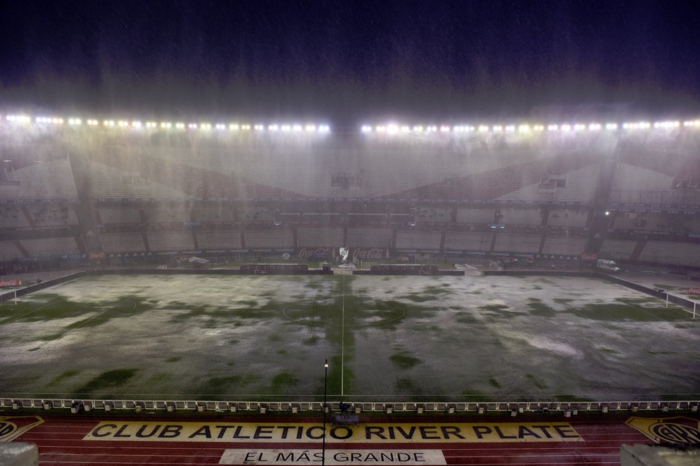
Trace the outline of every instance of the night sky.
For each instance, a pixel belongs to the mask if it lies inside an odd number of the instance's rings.
[[[498,118],[546,113],[549,106],[595,106],[654,116],[700,115],[700,2],[696,1],[478,1],[219,1],[38,1],[0,0],[0,108],[32,111],[167,118],[228,117],[313,119],[341,126],[389,117],[421,121],[481,117]]]

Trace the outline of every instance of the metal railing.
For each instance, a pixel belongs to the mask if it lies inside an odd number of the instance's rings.
[[[349,402],[350,410],[356,413],[370,412],[391,414],[400,412],[421,414],[426,413],[475,413],[482,414],[486,412],[516,413],[563,413],[566,417],[583,412],[599,412],[603,413],[621,411],[635,412],[642,411],[684,411],[697,412],[700,400],[686,400],[684,401],[642,401],[558,402],[382,402]],[[212,412],[242,412],[277,413],[322,412],[323,402],[273,402],[227,401],[165,400],[117,400],[30,398],[0,398],[0,407],[15,409],[69,409],[75,413],[82,411],[89,412],[93,410],[138,412],[145,411],[162,411],[166,412],[185,411]],[[330,411],[339,411],[339,401],[326,403]]]

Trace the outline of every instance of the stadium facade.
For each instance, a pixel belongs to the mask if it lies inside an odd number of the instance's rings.
[[[630,264],[656,264],[689,271],[700,267],[700,122],[566,123],[531,125],[404,126],[397,124],[366,126],[352,132],[332,132],[327,126],[218,124],[89,120],[3,115],[0,124],[0,274],[96,261],[102,264],[167,263],[182,255],[246,259],[334,259],[340,247],[349,248],[356,258],[451,262],[508,257],[585,262],[600,257]]]

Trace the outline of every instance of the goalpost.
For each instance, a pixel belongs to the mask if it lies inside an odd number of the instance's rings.
[[[669,304],[669,297],[677,298],[675,299],[679,300],[686,301],[693,304],[692,313],[693,319],[696,319],[696,314],[698,301],[682,296],[672,294],[667,291],[663,291],[666,295],[666,301],[665,308],[668,308]],[[682,309],[686,310],[686,308],[676,302],[673,304],[678,304]],[[688,312],[692,312],[689,309]]]

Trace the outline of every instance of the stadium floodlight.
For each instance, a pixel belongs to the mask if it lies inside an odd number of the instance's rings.
[[[387,127],[385,126],[381,126],[381,125],[376,127],[376,132],[381,133],[383,133],[387,132]]]
[[[605,125],[606,130],[616,130],[618,127],[619,126],[615,123],[609,123]]]
[[[324,133],[329,133],[330,131],[330,127],[327,125],[320,125],[318,129],[319,132]]]
[[[128,127],[129,125],[130,124],[126,121],[121,120],[117,122],[117,124],[118,126],[123,128],[124,127]]]
[[[565,124],[561,126],[561,130],[564,131],[569,131],[571,130],[571,126],[567,124]]]
[[[478,128],[478,131],[481,132],[488,132],[489,129],[488,126],[484,125],[480,125]]]
[[[361,128],[361,132],[366,133],[368,133],[372,132],[372,127],[367,125],[363,125]]]
[[[423,132],[424,128],[421,126],[414,126],[413,129],[414,132],[419,133]]]
[[[175,124],[176,129],[183,129],[185,128],[185,124],[180,122],[179,122]]]
[[[530,132],[530,126],[525,124],[526,125],[521,125],[518,127],[518,131],[523,133],[527,133]]]
[[[592,131],[597,131],[601,129],[601,125],[597,123],[593,123],[589,124],[589,130]]]
[[[273,124],[275,125],[269,125],[268,129],[271,131],[278,131],[279,129],[279,125]]]
[[[240,128],[238,124],[230,124],[229,127],[230,130],[234,131],[238,131]]]
[[[558,125],[548,125],[547,129],[549,130],[547,131],[557,131],[559,129]]]
[[[640,122],[639,124],[639,128],[642,129],[649,129],[651,126],[652,125],[648,122]]]
[[[78,118],[72,118],[74,119],[69,119],[69,124],[72,125],[77,126],[82,125],[82,120]]]
[[[199,126],[200,129],[203,130],[210,130],[211,128],[211,124],[207,123],[201,123]]]
[[[429,132],[437,132],[437,126],[428,126],[427,128],[426,126],[426,131]]]
[[[241,125],[241,129],[245,131],[249,131],[251,128],[252,127],[248,124],[243,124],[245,125]]]
[[[198,125],[195,123],[190,123],[189,125],[188,123],[188,128],[191,129],[197,129]]]
[[[170,129],[172,127],[172,123],[168,122],[162,122],[161,124],[161,128],[166,129]]]
[[[283,132],[287,132],[291,131],[291,126],[289,125],[282,125],[281,129],[282,129]]]
[[[89,119],[87,123],[91,126],[95,126],[99,125],[99,121],[94,119]]]
[[[505,131],[508,132],[514,132],[516,128],[515,127],[514,125],[508,125],[505,127]]]
[[[390,134],[394,134],[398,133],[399,129],[398,125],[394,124],[389,124],[387,127],[387,132]]]
[[[305,126],[305,130],[308,132],[315,132],[316,130],[316,126],[311,124],[309,124]]]
[[[15,123],[30,123],[31,121],[31,117],[22,115],[9,115],[5,118],[9,121]]]
[[[574,126],[574,130],[577,131],[581,131],[586,129],[586,126],[583,124],[575,124]]]
[[[404,133],[409,133],[410,131],[410,127],[406,125],[405,125],[401,127],[401,132]]]
[[[262,131],[264,130],[264,126],[262,124],[258,124],[253,128],[257,131]],[[299,126],[299,130],[301,130],[301,126]]]
[[[104,126],[112,127],[115,124],[113,120],[106,120],[103,122]]]
[[[298,124],[296,124],[292,126],[292,131],[297,132],[303,131],[302,130],[302,126]],[[257,127],[256,128],[257,130]]]
[[[501,126],[494,126],[493,128],[493,132],[501,132],[503,131],[503,127]]]
[[[215,127],[217,130],[222,130],[226,129],[226,126],[223,124],[216,124]]]
[[[131,125],[133,128],[137,128],[137,129],[142,127],[142,125],[141,121],[132,121]]]
[[[533,127],[534,131],[544,131],[545,127],[542,125],[536,125]]]
[[[448,126],[441,126],[440,128],[440,132],[445,133],[449,133],[450,131],[450,127]]]

